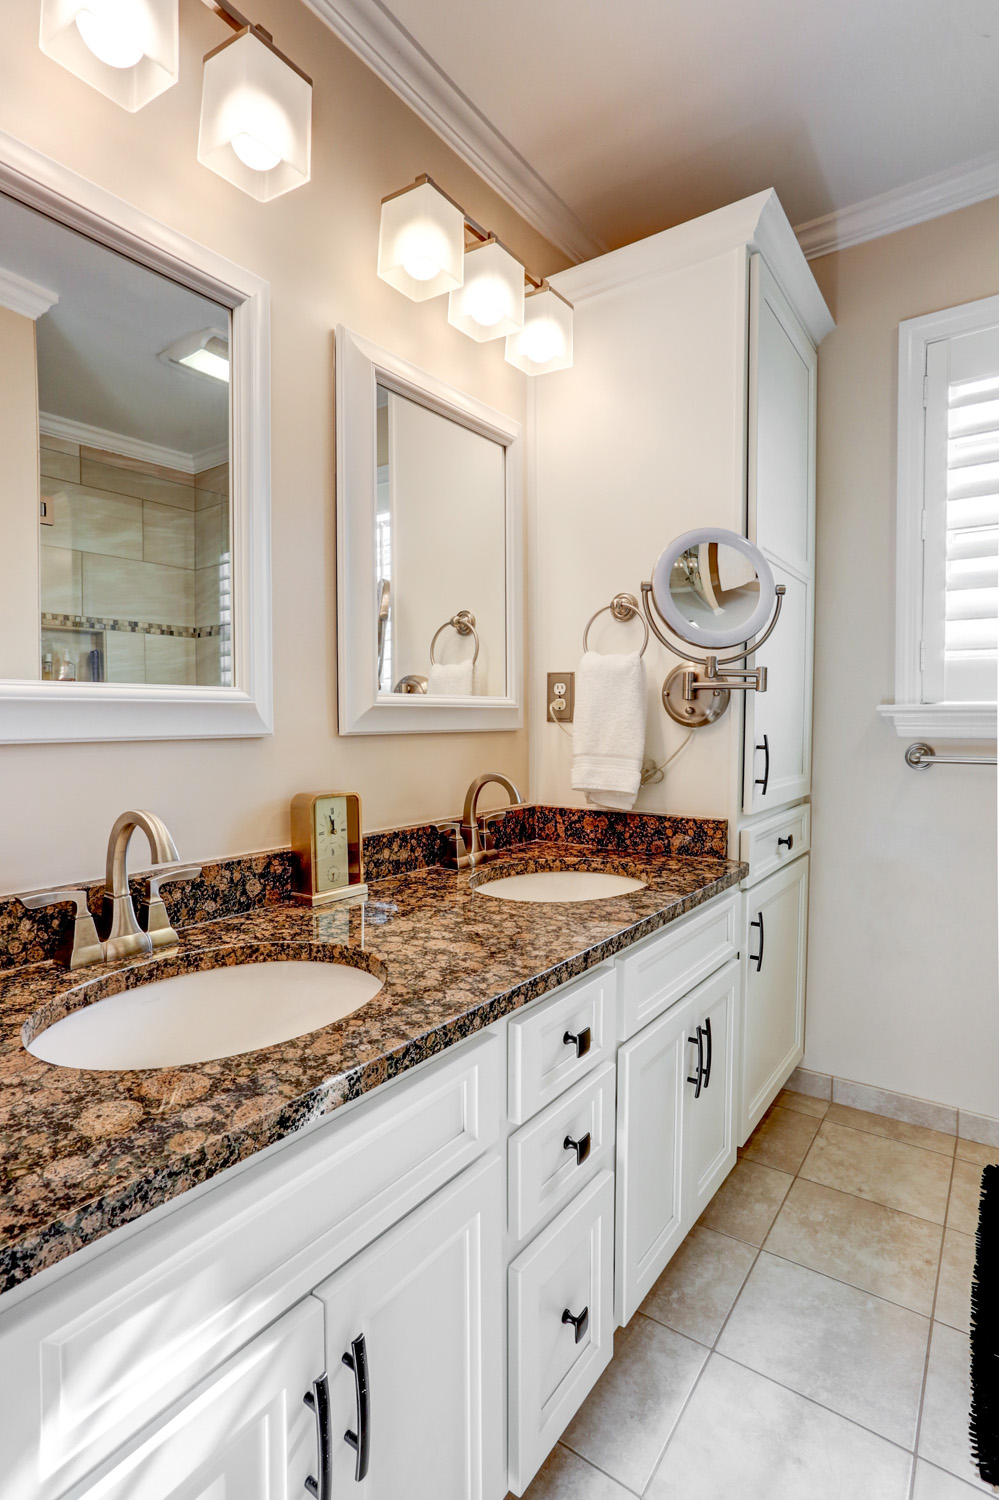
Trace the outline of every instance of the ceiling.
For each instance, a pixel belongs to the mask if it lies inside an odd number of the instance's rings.
[[[159,359],[158,354],[183,336],[211,327],[228,330],[228,309],[131,260],[6,195],[0,193],[0,268],[58,295],[57,303],[37,321],[38,396],[41,412],[172,451],[179,459],[219,449],[228,439],[228,385]]]
[[[503,6],[472,0],[307,0],[364,57],[355,35],[365,16],[383,36],[394,19],[426,60],[472,109],[568,208],[596,244],[614,248],[772,185],[796,226],[936,174],[948,174],[999,150],[999,0],[650,0],[504,0]],[[372,63],[398,91],[396,48],[387,71]],[[342,23],[348,10],[354,34]]]

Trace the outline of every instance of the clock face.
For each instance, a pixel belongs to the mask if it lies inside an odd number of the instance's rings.
[[[349,884],[347,800],[345,796],[317,797],[313,807],[315,860],[315,887],[317,892],[326,892]]]

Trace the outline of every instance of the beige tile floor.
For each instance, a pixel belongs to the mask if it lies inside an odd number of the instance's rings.
[[[999,1151],[916,1126],[784,1090],[739,1156],[737,1164],[628,1327],[617,1332],[613,1361],[526,1493],[529,1500],[890,1500],[971,1500],[975,1493],[996,1493],[976,1476],[968,1441],[968,1335],[979,1178],[983,1166],[999,1159]]]

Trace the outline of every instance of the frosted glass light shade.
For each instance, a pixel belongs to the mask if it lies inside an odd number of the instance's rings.
[[[260,201],[268,201],[309,181],[311,173],[312,83],[248,28],[205,57],[198,157],[201,163]]]
[[[178,0],[42,0],[39,43],[42,52],[131,113],[136,111],[178,81]]]
[[[461,287],[464,273],[464,213],[429,182],[424,182],[382,201],[378,253],[378,276],[418,303]]]
[[[483,342],[516,332],[522,327],[524,319],[524,267],[498,242],[493,238],[465,252],[463,285],[449,294],[448,321],[476,341]]]
[[[521,331],[506,336],[505,359],[511,364],[533,376],[571,367],[573,363],[573,310],[570,304],[550,288],[526,295],[524,309],[524,325]]]

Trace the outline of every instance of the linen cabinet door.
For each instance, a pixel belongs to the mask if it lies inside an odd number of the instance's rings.
[[[503,1169],[495,1155],[469,1169],[315,1290],[326,1309],[326,1341],[331,1407],[333,1495],[372,1500],[497,1500],[504,1495],[503,1434],[503,1309],[501,1247],[503,1232]]]
[[[781,615],[773,635],[750,659],[751,665],[767,667],[767,691],[746,693],[744,731],[744,785],[743,808],[746,813],[764,812],[795,802],[808,795],[810,789],[813,639],[813,586],[810,579],[802,579],[771,560],[775,581],[786,586]]]
[[[809,858],[803,855],[744,893],[744,918],[743,961],[745,972],[741,1051],[742,1066],[739,1144],[743,1144],[803,1055],[808,876]]]
[[[84,1493],[83,1500],[300,1500],[310,1476],[319,1485],[322,1475],[317,1419],[304,1398],[314,1399],[314,1382],[320,1382],[324,1371],[323,1311],[314,1299],[307,1297],[227,1362],[199,1394]]]
[[[735,1164],[736,1089],[735,1064],[740,978],[740,965],[734,961],[701,986],[690,996],[687,1038],[687,1060],[692,1064],[684,1081],[684,1194],[683,1217],[685,1225],[694,1223]]]
[[[682,1216],[682,1124],[684,1079],[696,1066],[696,1054],[686,1041],[691,1008],[685,1000],[668,1011],[618,1050],[618,1089],[615,1254],[615,1309],[619,1325],[627,1324],[669,1260],[686,1231]]]

